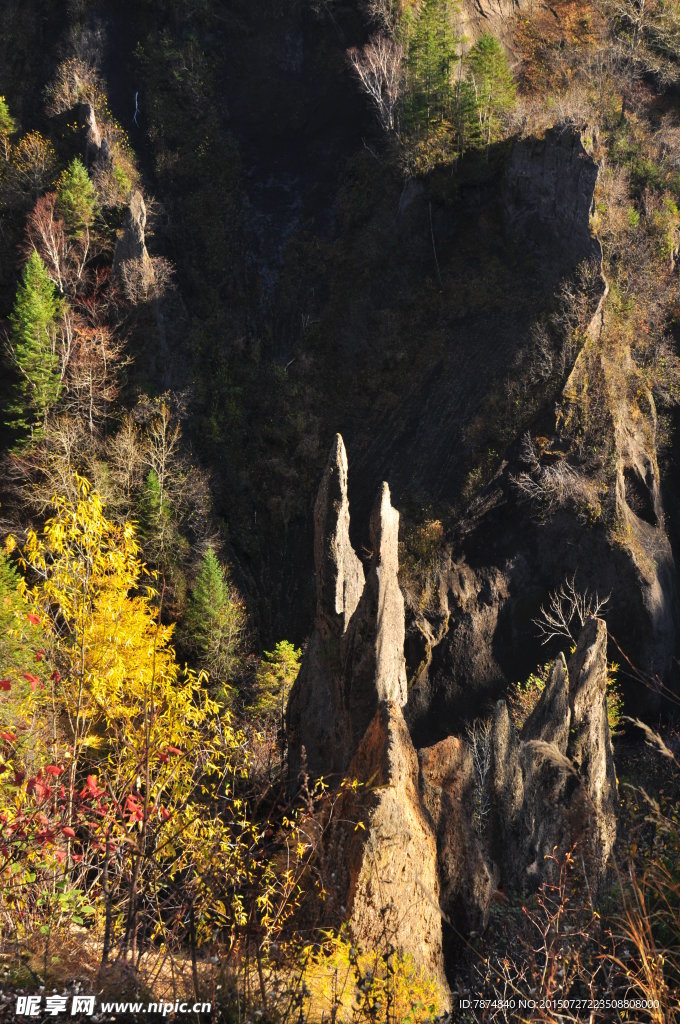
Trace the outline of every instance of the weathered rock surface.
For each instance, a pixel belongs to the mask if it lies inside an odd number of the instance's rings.
[[[80,136],[86,164],[92,169],[102,169],[112,166],[112,156],[109,143],[98,122],[94,105],[89,102],[82,102],[76,106],[75,113],[80,130]],[[73,117],[73,111],[69,116]]]
[[[604,875],[616,836],[617,783],[607,713],[606,690],[606,625],[593,617],[586,624],[568,667],[562,655],[558,656],[541,697],[518,736],[504,701],[498,702],[493,722],[491,784],[493,807],[493,853],[500,866],[504,883],[521,889],[538,883],[544,875],[547,861],[556,846],[563,852],[576,843],[584,857],[591,886],[596,890]]]
[[[632,569],[638,585],[646,628],[642,659],[649,675],[666,679],[670,677],[674,662],[678,609],[677,572],[672,549],[666,527],[656,450],[657,416],[654,400],[650,391],[639,385],[640,407],[647,405],[647,416],[634,420],[630,417],[621,418],[616,431],[618,459],[616,486],[616,505],[618,521],[622,525]]]
[[[288,705],[289,763],[292,778],[296,780],[303,763],[303,748],[311,775],[344,773],[381,701],[392,701],[401,707],[406,701],[406,678],[404,656],[404,604],[398,581],[398,514],[391,506],[389,488],[384,483],[370,518],[372,554],[366,578],[349,539],[349,508],[347,490],[347,458],[341,436],[336,436],[315,505],[315,559],[317,583],[317,606],[314,630]]]
[[[605,869],[616,838],[617,780],[607,714],[606,687],[607,674],[606,655],[607,629],[601,620],[592,618],[585,626],[577,648],[569,663],[571,726],[567,755],[575,767],[583,786],[574,790],[572,804],[577,814],[582,806],[582,815],[588,822],[592,867],[598,877]]]
[[[454,560],[448,553],[442,560],[437,589],[439,607],[436,616],[438,633],[429,649],[426,662],[410,684],[406,717],[417,745],[429,744],[458,729],[462,719],[475,717],[481,704],[505,685],[505,674],[495,655],[494,644],[503,607],[509,596],[509,574],[494,567],[475,571],[463,558]],[[412,633],[427,630],[429,625],[421,621],[413,624]]]
[[[150,258],[146,246],[145,235],[147,215],[146,206],[142,193],[136,190],[132,193],[122,233],[116,244],[114,255],[114,268],[118,268],[122,264],[128,261],[140,261],[144,263],[150,263]]]
[[[293,784],[305,766],[311,775],[339,774],[360,784],[341,790],[324,843],[326,868],[334,881],[319,915],[329,925],[347,921],[356,942],[378,948],[391,943],[445,987],[442,919],[450,920],[456,933],[483,928],[499,882],[519,892],[538,885],[548,872],[554,847],[564,852],[577,842],[594,892],[605,875],[616,834],[616,781],[606,705],[606,625],[597,619],[588,620],[570,664],[559,654],[538,703],[518,735],[504,701],[498,702],[490,733],[484,730],[470,743],[451,735],[416,752],[403,711],[407,694],[404,656],[405,606],[398,580],[398,514],[392,506],[387,483],[382,486],[370,518],[371,559],[365,575],[350,541],[347,456],[339,434],[334,441],[315,505],[315,548],[317,607],[314,631],[288,704],[289,764]],[[477,576],[461,567],[455,580],[459,604],[475,615],[483,602]],[[442,592],[442,629],[451,615],[443,612],[450,595]],[[488,587],[487,599],[491,605],[501,594]]]
[[[580,131],[566,126],[558,126],[548,130],[543,139],[530,138],[521,140],[515,144],[504,182],[503,197],[507,229],[511,235],[521,237],[523,246],[532,246],[539,252],[550,252],[550,271],[562,266],[566,272],[581,260],[589,257],[600,260],[601,256],[600,244],[590,231],[589,221],[599,169],[598,165],[585,149]]]
[[[338,433],[334,440],[316,500],[314,516],[315,533],[314,546],[316,578],[317,612],[316,626],[326,639],[345,633],[363,592],[365,579],[362,565],[351,544],[349,535],[350,519],[348,495],[348,468],[347,457],[342,437]]]
[[[340,773],[347,767],[350,726],[344,695],[344,677],[341,645],[364,588],[364,571],[349,539],[348,465],[344,444],[340,435],[336,435],[318,493],[314,511],[314,545],[316,580],[316,613],[314,629],[302,662],[301,669],[290,696],[287,713],[290,778],[295,782],[303,765],[303,749],[308,767],[313,775]]]
[[[497,884],[494,868],[486,856],[482,843],[474,828],[475,779],[470,746],[459,738],[452,736],[432,746],[419,750],[421,799],[434,825],[437,839],[440,891],[440,905],[447,918],[453,922],[459,931],[476,930],[486,924],[491,898]]]
[[[461,7],[461,22],[459,30],[464,37],[472,42],[485,32],[490,32],[502,39],[506,46],[512,47],[513,37],[515,26],[515,17],[526,4],[526,0],[463,0]]]
[[[94,163],[99,156],[102,143],[102,137],[100,129],[96,119],[96,114],[92,103],[82,103],[78,110],[79,121],[83,124],[85,128],[86,160],[88,164]]]
[[[345,669],[345,690],[349,715],[352,747],[356,748],[380,702],[391,701],[401,707],[407,702],[407,685],[404,654],[405,619],[404,602],[398,580],[398,533],[399,515],[391,505],[389,487],[384,482],[370,518],[371,561],[363,593],[350,624],[342,650]]]
[[[366,948],[382,949],[391,943],[403,953],[412,956],[415,964],[448,991],[444,974],[442,944],[442,921],[439,903],[438,854],[435,832],[421,805],[418,787],[418,760],[400,707],[395,702],[383,701],[380,705],[367,729],[349,768],[349,775],[366,783],[355,792],[349,790],[341,799],[336,816],[340,822],[331,838],[329,854],[346,897],[340,916],[349,921],[353,936]],[[356,828],[357,821],[365,827]]]
[[[312,775],[342,774],[361,783],[358,789],[344,790],[333,815],[335,823],[326,840],[326,864],[331,866],[334,884],[322,912],[327,923],[349,922],[354,939],[366,947],[387,951],[390,943],[445,988],[436,834],[420,800],[418,759],[401,709],[407,699],[404,653],[405,609],[398,581],[398,512],[392,507],[388,485],[383,483],[370,518],[371,559],[366,576],[350,542],[346,452],[341,437],[336,435],[315,504],[315,552],[317,607],[314,631],[288,703],[289,766],[293,783],[306,767]]]

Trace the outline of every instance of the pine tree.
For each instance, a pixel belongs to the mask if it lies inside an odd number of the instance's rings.
[[[459,7],[453,0],[427,0],[418,14],[413,7],[405,15],[402,32],[407,41],[407,82],[406,119],[418,134],[428,136],[432,128],[446,120],[451,120],[454,91],[453,82],[454,66],[458,59],[459,38],[453,25]]]
[[[206,669],[213,680],[222,690],[232,682],[239,672],[243,658],[247,619],[244,603],[231,583],[227,572],[221,564],[212,548],[208,548],[203,557],[197,579],[189,600],[189,606],[186,618],[186,629],[190,645],[194,648],[201,661],[201,666]]]
[[[85,167],[79,159],[75,158],[61,175],[58,186],[57,210],[63,218],[66,229],[71,235],[80,235],[90,228],[96,212],[96,193],[92,182]]]
[[[19,376],[13,399],[9,407],[10,418],[5,422],[13,428],[23,430],[30,429],[32,433],[44,423],[48,413],[58,400],[61,388],[60,359],[57,349],[57,339],[64,306],[40,256],[34,249],[28,260],[17,292],[13,311],[10,318],[10,347]]]
[[[488,150],[492,142],[501,137],[503,117],[515,103],[516,87],[504,49],[499,40],[489,33],[484,33],[466,56],[466,81],[469,107],[468,122],[468,133],[473,143]]]

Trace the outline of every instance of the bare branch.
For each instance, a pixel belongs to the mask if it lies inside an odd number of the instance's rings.
[[[537,627],[541,643],[545,645],[555,638],[567,639],[571,644],[576,644],[580,632],[589,618],[600,616],[609,602],[610,594],[601,599],[597,593],[592,594],[588,591],[580,592],[575,588],[575,573],[571,578],[567,578],[558,589],[550,594],[547,606],[541,606],[540,614],[533,622]]]

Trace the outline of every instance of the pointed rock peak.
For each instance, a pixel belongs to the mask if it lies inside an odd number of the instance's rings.
[[[147,268],[147,273],[152,275],[151,263],[145,240],[145,233],[147,214],[146,205],[142,193],[136,189],[131,196],[122,234],[116,244],[114,255],[114,269],[120,269],[121,265],[130,261],[141,261],[142,265]]]
[[[370,536],[375,565],[386,566],[398,571],[398,548],[399,512],[392,507],[390,490],[387,483],[383,482],[372,511],[370,521]]]
[[[498,700],[495,705],[492,723],[492,728],[494,739],[494,745],[501,753],[501,758],[505,757],[510,747],[515,745],[517,737],[514,725],[509,713],[508,705],[505,700]]]
[[[353,549],[349,536],[350,517],[348,495],[348,463],[344,443],[340,434],[336,433],[316,499],[314,514],[314,545],[317,593],[317,625],[324,623],[335,632],[344,633],[363,591],[364,575],[361,563]]]
[[[132,194],[130,201],[129,208],[131,218],[139,225],[142,231],[146,228],[147,211],[146,206],[142,193],[136,189]]]
[[[616,813],[618,801],[616,773],[609,725],[606,694],[607,682],[607,627],[602,620],[591,618],[584,627],[569,666],[571,684],[570,699],[572,713],[571,730],[567,754],[579,772],[587,798],[583,802],[583,816],[590,824],[590,848],[589,863],[596,878],[602,877],[616,838]]]
[[[598,693],[604,694],[606,690],[606,669],[607,627],[603,620],[591,617],[585,624],[579,638],[576,650],[569,663],[570,691],[570,700],[572,711],[577,718],[581,718],[587,710],[592,698]]]
[[[87,138],[88,146],[91,146],[94,151],[98,151],[102,141],[101,133],[96,119],[96,115],[94,107],[91,103],[85,102],[80,105],[79,115],[85,125],[87,132]]]
[[[566,749],[571,715],[569,703],[569,678],[565,656],[560,652],[553,666],[550,677],[537,704],[524,725],[521,735],[522,740],[539,740],[555,744],[563,753]]]
[[[357,689],[369,694],[372,690],[379,700],[392,700],[402,707],[407,701],[407,684],[404,654],[405,622],[404,599],[398,582],[398,547],[399,513],[392,507],[389,486],[383,482],[372,512],[369,526],[373,554],[366,590],[366,596],[359,613],[363,623],[359,632],[365,636],[375,635],[374,650],[375,666],[365,667],[359,676],[372,676],[374,683],[372,688],[367,677]]]

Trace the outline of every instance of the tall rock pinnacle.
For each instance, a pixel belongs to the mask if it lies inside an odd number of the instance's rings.
[[[360,561],[354,551],[349,538],[350,517],[348,495],[348,467],[346,451],[342,437],[336,434],[316,500],[314,514],[314,547],[316,578],[317,610],[316,627],[328,637],[344,634],[364,589],[364,572]]]

